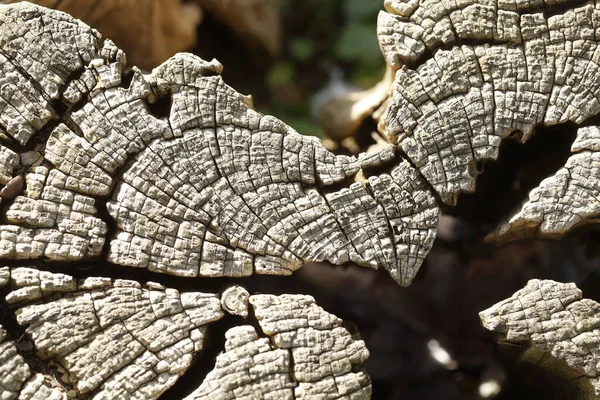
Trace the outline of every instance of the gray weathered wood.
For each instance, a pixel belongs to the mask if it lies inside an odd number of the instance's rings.
[[[561,372],[565,378],[570,377],[573,383],[584,374],[586,382],[580,384],[584,393],[588,392],[586,398],[597,398],[600,394],[600,375],[598,368],[600,357],[600,304],[592,300],[582,298],[582,292],[572,283],[559,283],[554,281],[533,279],[527,285],[509,298],[494,305],[480,314],[482,324],[489,330],[500,333],[505,341],[529,345],[528,354],[524,356],[555,369],[556,366],[544,359],[544,355],[550,355],[567,365]]]
[[[462,2],[428,0],[419,2],[390,0],[385,2],[389,13],[381,12],[378,30],[381,46],[387,61],[397,70],[390,103],[380,122],[380,129],[387,138],[399,146],[446,203],[455,205],[459,192],[474,192],[478,162],[497,158],[500,142],[517,131],[523,143],[530,138],[534,128],[539,125],[553,125],[571,121],[578,124],[600,112],[600,88],[598,84],[597,41],[596,31],[600,23],[598,5],[581,2],[554,2],[530,1],[498,2],[494,1]],[[571,3],[571,7],[560,8],[556,3]],[[547,14],[538,11],[541,6],[549,7]]]
[[[253,307],[253,316],[262,330],[259,335],[251,326],[233,327],[229,332],[224,354],[218,357],[214,372],[210,373],[190,398],[238,398],[241,392],[253,398],[262,398],[261,393],[293,393],[300,398],[319,392],[323,399],[366,399],[370,397],[370,382],[365,372],[358,369],[369,355],[363,341],[352,339],[349,332],[341,326],[341,320],[318,307],[311,296],[295,295],[272,296],[268,295],[249,296],[241,287],[230,287],[219,299],[217,295],[197,292],[180,292],[156,283],[141,284],[135,281],[90,277],[77,283],[71,276],[22,267],[0,269],[0,284],[10,287],[5,300],[16,309],[16,318],[35,347],[37,357],[47,363],[57,365],[61,374],[60,382],[53,373],[32,373],[12,340],[6,340],[6,331],[0,329],[0,399],[45,399],[88,398],[96,400],[107,399],[156,399],[185,373],[201,350],[210,324],[222,318],[225,311],[247,316],[249,304]],[[241,299],[232,311],[232,296]],[[274,367],[286,383],[274,376]]]
[[[268,399],[359,399],[370,398],[371,392],[370,382],[364,370],[358,369],[369,356],[363,340],[354,341],[347,330],[340,325],[342,321],[316,305],[312,297],[301,295],[252,295],[249,299],[262,332],[260,336],[254,327],[248,325],[232,328],[226,334],[225,352],[218,356],[214,370],[209,373],[200,387],[186,398],[187,400],[214,399],[263,398]]]
[[[524,143],[537,126],[582,121],[600,112],[596,31],[600,26],[597,5],[577,2],[570,8],[548,2],[546,14],[538,11],[543,2],[458,2],[386,0],[379,22],[380,45],[395,79],[379,129],[393,145],[356,157],[333,155],[317,139],[303,136],[279,120],[253,111],[250,100],[222,82],[220,63],[179,53],[146,75],[133,66],[128,80],[125,54],[108,39],[69,15],[26,3],[0,6],[0,197],[4,220],[0,228],[0,258],[8,262],[26,259],[84,263],[89,259],[185,277],[243,277],[254,273],[288,275],[309,261],[351,262],[374,269],[383,268],[401,285],[409,285],[434,241],[439,212],[436,196],[452,206],[460,193],[474,191],[479,162],[497,158],[500,142],[517,132]],[[252,295],[235,286],[218,295],[183,293],[157,285],[94,277],[78,282],[66,275],[15,267],[0,270],[0,284],[11,285],[6,300],[36,347],[36,356],[58,362],[77,395],[99,398],[157,398],[183,373],[201,348],[205,326],[223,315],[224,309],[238,316],[254,315],[263,333],[248,325],[229,330],[226,351],[193,398],[210,396],[217,386],[225,399],[235,391],[257,390],[277,396],[364,398],[371,394],[367,376],[355,370],[368,355],[362,341],[353,341],[338,319],[318,308],[310,297]],[[566,166],[535,189],[521,210],[498,230],[502,237],[557,236],[596,216],[596,180],[595,162],[597,127],[582,128]],[[65,393],[63,384],[54,387],[46,375],[27,371],[19,378],[2,378],[4,393]],[[2,337],[11,364],[27,369],[12,340]],[[265,358],[255,369],[248,354]],[[582,320],[595,322],[594,312]]]
[[[359,172],[389,161],[390,151],[358,158],[332,155],[314,138],[302,136],[275,118],[261,115],[249,108],[250,100],[226,85],[219,76],[222,66],[216,61],[207,62],[188,54],[178,54],[146,76],[137,70],[127,88],[120,84],[126,56],[108,40],[101,42],[98,33],[62,13],[22,3],[1,8],[0,44],[5,63],[15,78],[5,82],[6,90],[26,96],[0,99],[4,106],[0,119],[18,157],[38,141],[35,149],[45,158],[39,166],[15,168],[14,154],[8,153],[6,171],[25,174],[26,189],[6,208],[8,225],[0,225],[0,257],[70,261],[103,256],[110,262],[183,276],[246,276],[254,273],[289,274],[306,262],[327,260],[337,265],[351,261],[372,268],[386,268],[399,283],[409,285],[434,240],[439,208],[424,182],[408,162],[401,161],[389,172],[351,183]],[[98,215],[97,202],[105,203],[117,229],[107,235],[107,221]],[[153,114],[150,103],[168,102],[165,116]],[[55,106],[62,102],[67,110]],[[35,85],[29,77],[40,80]]]

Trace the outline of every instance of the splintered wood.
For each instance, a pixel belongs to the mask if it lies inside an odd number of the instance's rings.
[[[240,398],[242,392],[260,399],[260,394],[277,393],[304,397],[318,392],[323,399],[365,399],[370,397],[370,382],[365,372],[359,369],[369,355],[363,341],[352,339],[349,332],[341,326],[342,321],[318,307],[311,296],[297,295],[272,296],[268,295],[249,296],[241,287],[233,287],[219,299],[217,295],[197,292],[181,292],[155,283],[142,284],[133,281],[103,278],[89,278],[76,282],[71,276],[22,267],[10,269],[0,268],[0,286],[8,285],[7,303],[16,307],[16,320],[24,329],[36,349],[35,356],[56,366],[45,375],[32,373],[12,341],[6,339],[6,331],[0,329],[0,399],[65,399],[74,397],[95,399],[156,399],[170,387],[192,364],[196,355],[202,350],[207,327],[224,316],[223,303],[231,305],[225,311],[248,315],[249,302],[262,330],[259,335],[251,325],[232,328],[227,334],[226,352],[217,358],[215,369],[189,398]],[[70,393],[65,387],[74,387]],[[241,300],[233,302],[231,296]]]
[[[596,396],[600,396],[600,372],[598,368],[600,360],[598,349],[600,345],[600,304],[590,299],[582,299],[582,292],[572,283],[560,283],[548,280],[534,280],[529,281],[527,285],[509,298],[480,313],[482,324],[489,330],[501,333],[506,341],[528,344],[534,350],[550,354],[589,379]],[[542,361],[543,357],[537,356],[535,360]]]

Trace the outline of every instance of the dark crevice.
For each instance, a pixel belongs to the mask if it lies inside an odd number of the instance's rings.
[[[118,229],[116,220],[111,216],[108,210],[106,201],[96,199],[95,203],[98,216],[107,226],[107,231],[104,237],[105,239],[100,258],[103,260],[108,260],[110,249],[110,243],[113,238],[115,238]],[[111,190],[111,195],[114,190],[115,189]]]
[[[0,124],[0,134],[4,136],[0,136],[0,146],[6,147],[16,153],[20,153],[23,149],[23,148],[16,140],[15,141],[11,135],[9,135],[5,128],[5,127]]]
[[[45,145],[47,143],[48,139],[52,132],[59,124],[63,123],[62,117],[58,118],[60,119],[55,119],[48,122],[32,136],[25,146],[21,148],[20,152],[33,151],[39,145]]]
[[[165,95],[161,96],[153,103],[146,101],[146,105],[149,111],[152,115],[158,119],[164,118],[168,120],[171,114],[172,102],[171,95]]]
[[[57,115],[61,116],[62,115],[66,112],[68,108],[66,104],[59,98],[51,101],[50,104],[51,108],[55,111]]]
[[[135,72],[132,68],[129,69],[123,73],[121,75],[120,87],[127,90],[129,89],[134,76],[135,76]]]
[[[511,212],[516,210],[526,199],[530,191],[539,185],[541,181],[557,172],[565,163],[569,157],[571,145],[575,139],[578,126],[571,122],[549,127],[540,126],[536,128],[534,134],[524,145],[515,140],[503,140],[500,146],[498,159],[494,161],[487,161],[483,166],[484,172],[477,177],[475,193],[461,193],[458,197],[457,205],[453,207],[442,204],[443,213],[461,217],[468,222],[482,223],[491,227],[496,225]],[[514,138],[518,138],[518,132]]]
[[[561,240],[561,241],[569,244],[569,246],[575,249],[580,249],[580,253],[587,264],[598,267],[600,265],[600,224],[598,219],[590,218],[583,223],[569,230]],[[585,296],[594,300],[600,303],[600,270],[592,270],[587,278],[578,287],[584,292]]]
[[[254,313],[253,307],[249,305],[248,312],[248,316],[246,319],[226,313],[222,319],[209,325],[207,334],[204,344],[204,349],[194,361],[192,365],[186,372],[170,389],[163,393],[159,399],[180,399],[190,394],[202,384],[209,372],[214,369],[217,356],[224,351],[224,347],[226,341],[225,334],[228,330],[234,327],[246,325],[253,326],[257,333],[259,338],[266,338],[270,340],[273,348],[278,348],[274,344],[271,336],[265,334],[259,324]],[[294,369],[294,361],[290,350],[290,377],[292,382],[296,384],[295,378],[292,372]]]
[[[579,289],[583,292],[583,298],[590,299],[599,303],[600,303],[600,270],[593,270],[587,278],[577,285]],[[599,251],[598,246],[598,240],[600,240],[600,229],[598,226],[596,229],[595,236],[596,242],[594,247],[597,252]],[[600,254],[595,254],[596,261],[600,258]]]
[[[85,137],[85,136],[82,130],[79,125],[72,120],[71,116],[71,112],[69,112],[64,114],[61,120],[61,122],[65,125],[75,134],[80,137]],[[76,103],[79,104],[80,102]],[[84,104],[83,103],[82,108]],[[86,101],[87,103],[87,98]]]
[[[0,289],[0,325],[6,330],[7,334],[5,341],[10,341],[14,342],[18,352],[30,368],[32,374],[39,373],[53,376],[57,381],[66,386],[64,382],[60,379],[60,373],[54,368],[50,366],[49,361],[40,359],[37,355],[33,342],[26,333],[25,328],[18,324],[14,311],[15,307],[7,304],[6,300],[6,296],[10,291],[9,286]]]
[[[374,120],[372,115],[364,120],[357,129],[353,137],[360,151],[367,151],[368,148],[376,143],[372,135],[373,132],[378,135],[378,123]]]
[[[82,109],[85,105],[91,101],[91,100],[88,95],[82,95],[81,99],[71,106],[70,110],[69,110],[71,114],[76,112]]]
[[[225,345],[225,333],[232,328],[238,326],[251,324],[254,316],[249,316],[248,321],[242,318],[225,312],[224,317],[218,321],[209,324],[204,340],[203,349],[186,372],[178,379],[174,385],[160,396],[158,400],[163,400],[182,399],[191,393],[199,387],[205,379],[209,372],[214,369],[217,356],[224,351]]]

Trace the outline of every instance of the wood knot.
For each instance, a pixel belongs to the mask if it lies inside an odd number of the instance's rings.
[[[235,315],[241,316],[245,319],[248,315],[249,293],[247,290],[240,286],[231,286],[224,291],[221,295],[221,304],[223,309],[229,313]]]

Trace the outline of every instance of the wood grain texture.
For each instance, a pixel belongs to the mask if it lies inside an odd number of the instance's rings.
[[[35,348],[36,365],[51,365],[46,374],[33,373],[13,341],[7,340],[6,330],[0,330],[0,399],[157,399],[187,371],[202,350],[211,324],[221,319],[226,312],[248,316],[248,308],[253,307],[250,320],[262,329],[258,332],[250,325],[232,327],[226,335],[225,353],[217,357],[214,369],[188,398],[286,398],[281,395],[311,398],[318,393],[321,399],[369,399],[371,391],[369,378],[361,367],[369,355],[363,340],[355,340],[342,325],[342,320],[318,307],[312,297],[303,295],[255,295],[247,297],[239,286],[230,288],[220,297],[215,294],[196,292],[182,292],[151,282],[144,284],[129,280],[92,277],[76,282],[72,276],[24,267],[11,268],[5,267],[0,270],[0,284],[9,286],[6,301],[15,311],[16,319]],[[236,304],[236,309],[221,307],[226,303],[231,306],[231,291],[246,299]]]
[[[483,326],[489,330],[500,333],[503,339],[509,342],[520,343],[531,346],[530,352],[537,352],[536,359],[538,363],[553,365],[544,361],[544,355],[550,355],[566,365],[564,375],[572,374],[571,380],[575,381],[583,376],[587,383],[583,388],[591,386],[590,392],[583,398],[597,398],[600,394],[600,380],[598,371],[600,335],[600,304],[592,300],[582,298],[582,292],[572,283],[561,283],[549,280],[534,279],[529,281],[525,287],[506,299],[481,312],[480,317]]]
[[[315,138],[303,136],[276,119],[251,110],[250,100],[225,84],[219,75],[222,67],[216,60],[208,62],[189,54],[178,54],[146,76],[134,67],[130,83],[122,83],[126,56],[109,40],[101,41],[98,33],[62,13],[23,3],[2,8],[4,27],[0,27],[0,45],[10,57],[3,65],[15,74],[5,88],[18,94],[29,90],[32,99],[3,98],[7,140],[2,141],[6,175],[24,174],[25,190],[6,207],[8,225],[0,225],[0,257],[7,259],[38,258],[67,261],[101,257],[113,263],[183,276],[246,276],[254,273],[289,274],[306,262],[327,260],[335,264],[352,262],[372,268],[385,268],[400,284],[409,285],[433,242],[439,210],[424,181],[405,160],[388,172],[353,182],[359,171],[371,169],[395,159],[391,149],[359,158],[332,155]],[[14,161],[33,149],[42,158],[30,166]],[[98,215],[98,202],[109,211],[110,222]],[[29,43],[14,32],[28,25]],[[108,234],[108,222],[116,224],[116,231]],[[78,34],[69,35],[62,25],[67,25]],[[19,123],[14,122],[13,113],[22,116]],[[162,116],[153,105],[164,108]],[[40,77],[34,85],[29,77]]]

